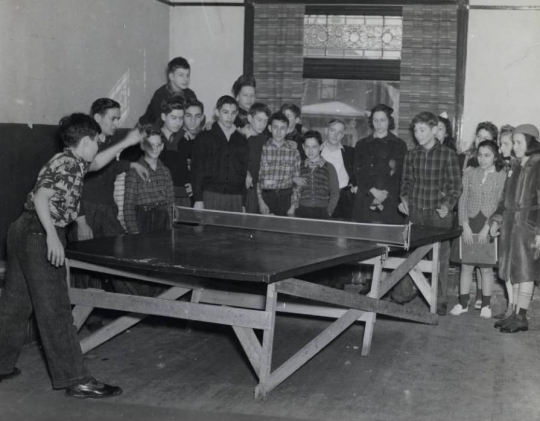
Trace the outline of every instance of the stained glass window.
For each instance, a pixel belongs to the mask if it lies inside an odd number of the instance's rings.
[[[366,59],[392,59],[397,60],[401,59],[402,33],[402,16],[346,16],[324,15],[306,15],[304,21],[304,57]]]

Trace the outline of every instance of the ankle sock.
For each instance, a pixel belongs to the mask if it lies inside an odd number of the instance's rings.
[[[519,316],[521,316],[525,318],[526,317],[527,309],[520,308],[520,309],[518,313]]]
[[[470,294],[464,294],[459,296],[459,303],[463,308],[467,308],[470,298]]]
[[[481,306],[482,308],[485,307],[490,306],[491,296],[488,296],[482,295],[482,302]]]

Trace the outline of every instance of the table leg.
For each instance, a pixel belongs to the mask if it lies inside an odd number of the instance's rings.
[[[267,382],[271,372],[273,345],[275,326],[277,293],[275,284],[269,284],[267,287],[265,311],[270,314],[270,329],[264,330],[259,367],[259,383],[255,390],[255,398],[259,400],[265,398],[269,392],[267,386]]]
[[[441,242],[438,242],[433,245],[432,260],[432,269],[431,286],[431,290],[432,296],[429,304],[431,313],[436,313],[437,309],[438,284],[440,261],[440,252]]]
[[[370,312],[366,314],[365,328],[364,331],[361,355],[365,356],[369,355],[370,351],[371,345],[376,319],[376,312]],[[382,256],[375,264],[373,269],[372,282],[370,293],[369,292],[368,297],[375,298],[379,298],[380,285],[382,277],[383,260]]]

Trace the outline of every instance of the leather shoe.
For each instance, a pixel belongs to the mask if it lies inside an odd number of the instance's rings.
[[[447,312],[447,303],[439,303],[437,306],[437,314],[440,316],[445,316]]]
[[[92,378],[87,382],[74,385],[67,387],[65,391],[66,396],[83,399],[88,398],[105,398],[117,396],[122,393],[122,389],[117,386],[113,386],[102,383],[93,378]]]
[[[0,382],[4,380],[8,380],[13,378],[21,374],[21,370],[19,368],[15,367],[10,373],[4,374],[0,374]]]
[[[501,327],[500,332],[505,333],[516,333],[522,331],[527,331],[528,329],[528,322],[526,317],[525,316],[521,316],[518,314],[508,323]]]
[[[515,312],[513,312],[507,317],[502,319],[495,322],[494,327],[495,328],[499,329],[503,327],[507,324],[511,322],[515,317],[516,316]]]

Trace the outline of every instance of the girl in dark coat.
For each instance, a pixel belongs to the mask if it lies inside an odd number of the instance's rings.
[[[354,172],[358,187],[355,199],[352,217],[354,221],[366,223],[404,224],[404,215],[398,212],[400,184],[404,158],[407,151],[406,143],[391,132],[395,127],[392,108],[384,104],[379,104],[372,109],[369,119],[369,124],[374,133],[358,142],[355,147]]]
[[[517,126],[513,133],[513,150],[516,158],[511,167],[505,185],[505,193],[497,209],[491,219],[491,235],[497,235],[500,227],[501,240],[499,244],[499,274],[501,278],[512,283],[515,311],[510,316],[495,323],[495,327],[500,328],[500,332],[511,333],[528,330],[528,325],[526,313],[532,297],[534,286],[534,281],[538,280],[540,272],[540,152],[539,131],[535,126],[528,124]]]

